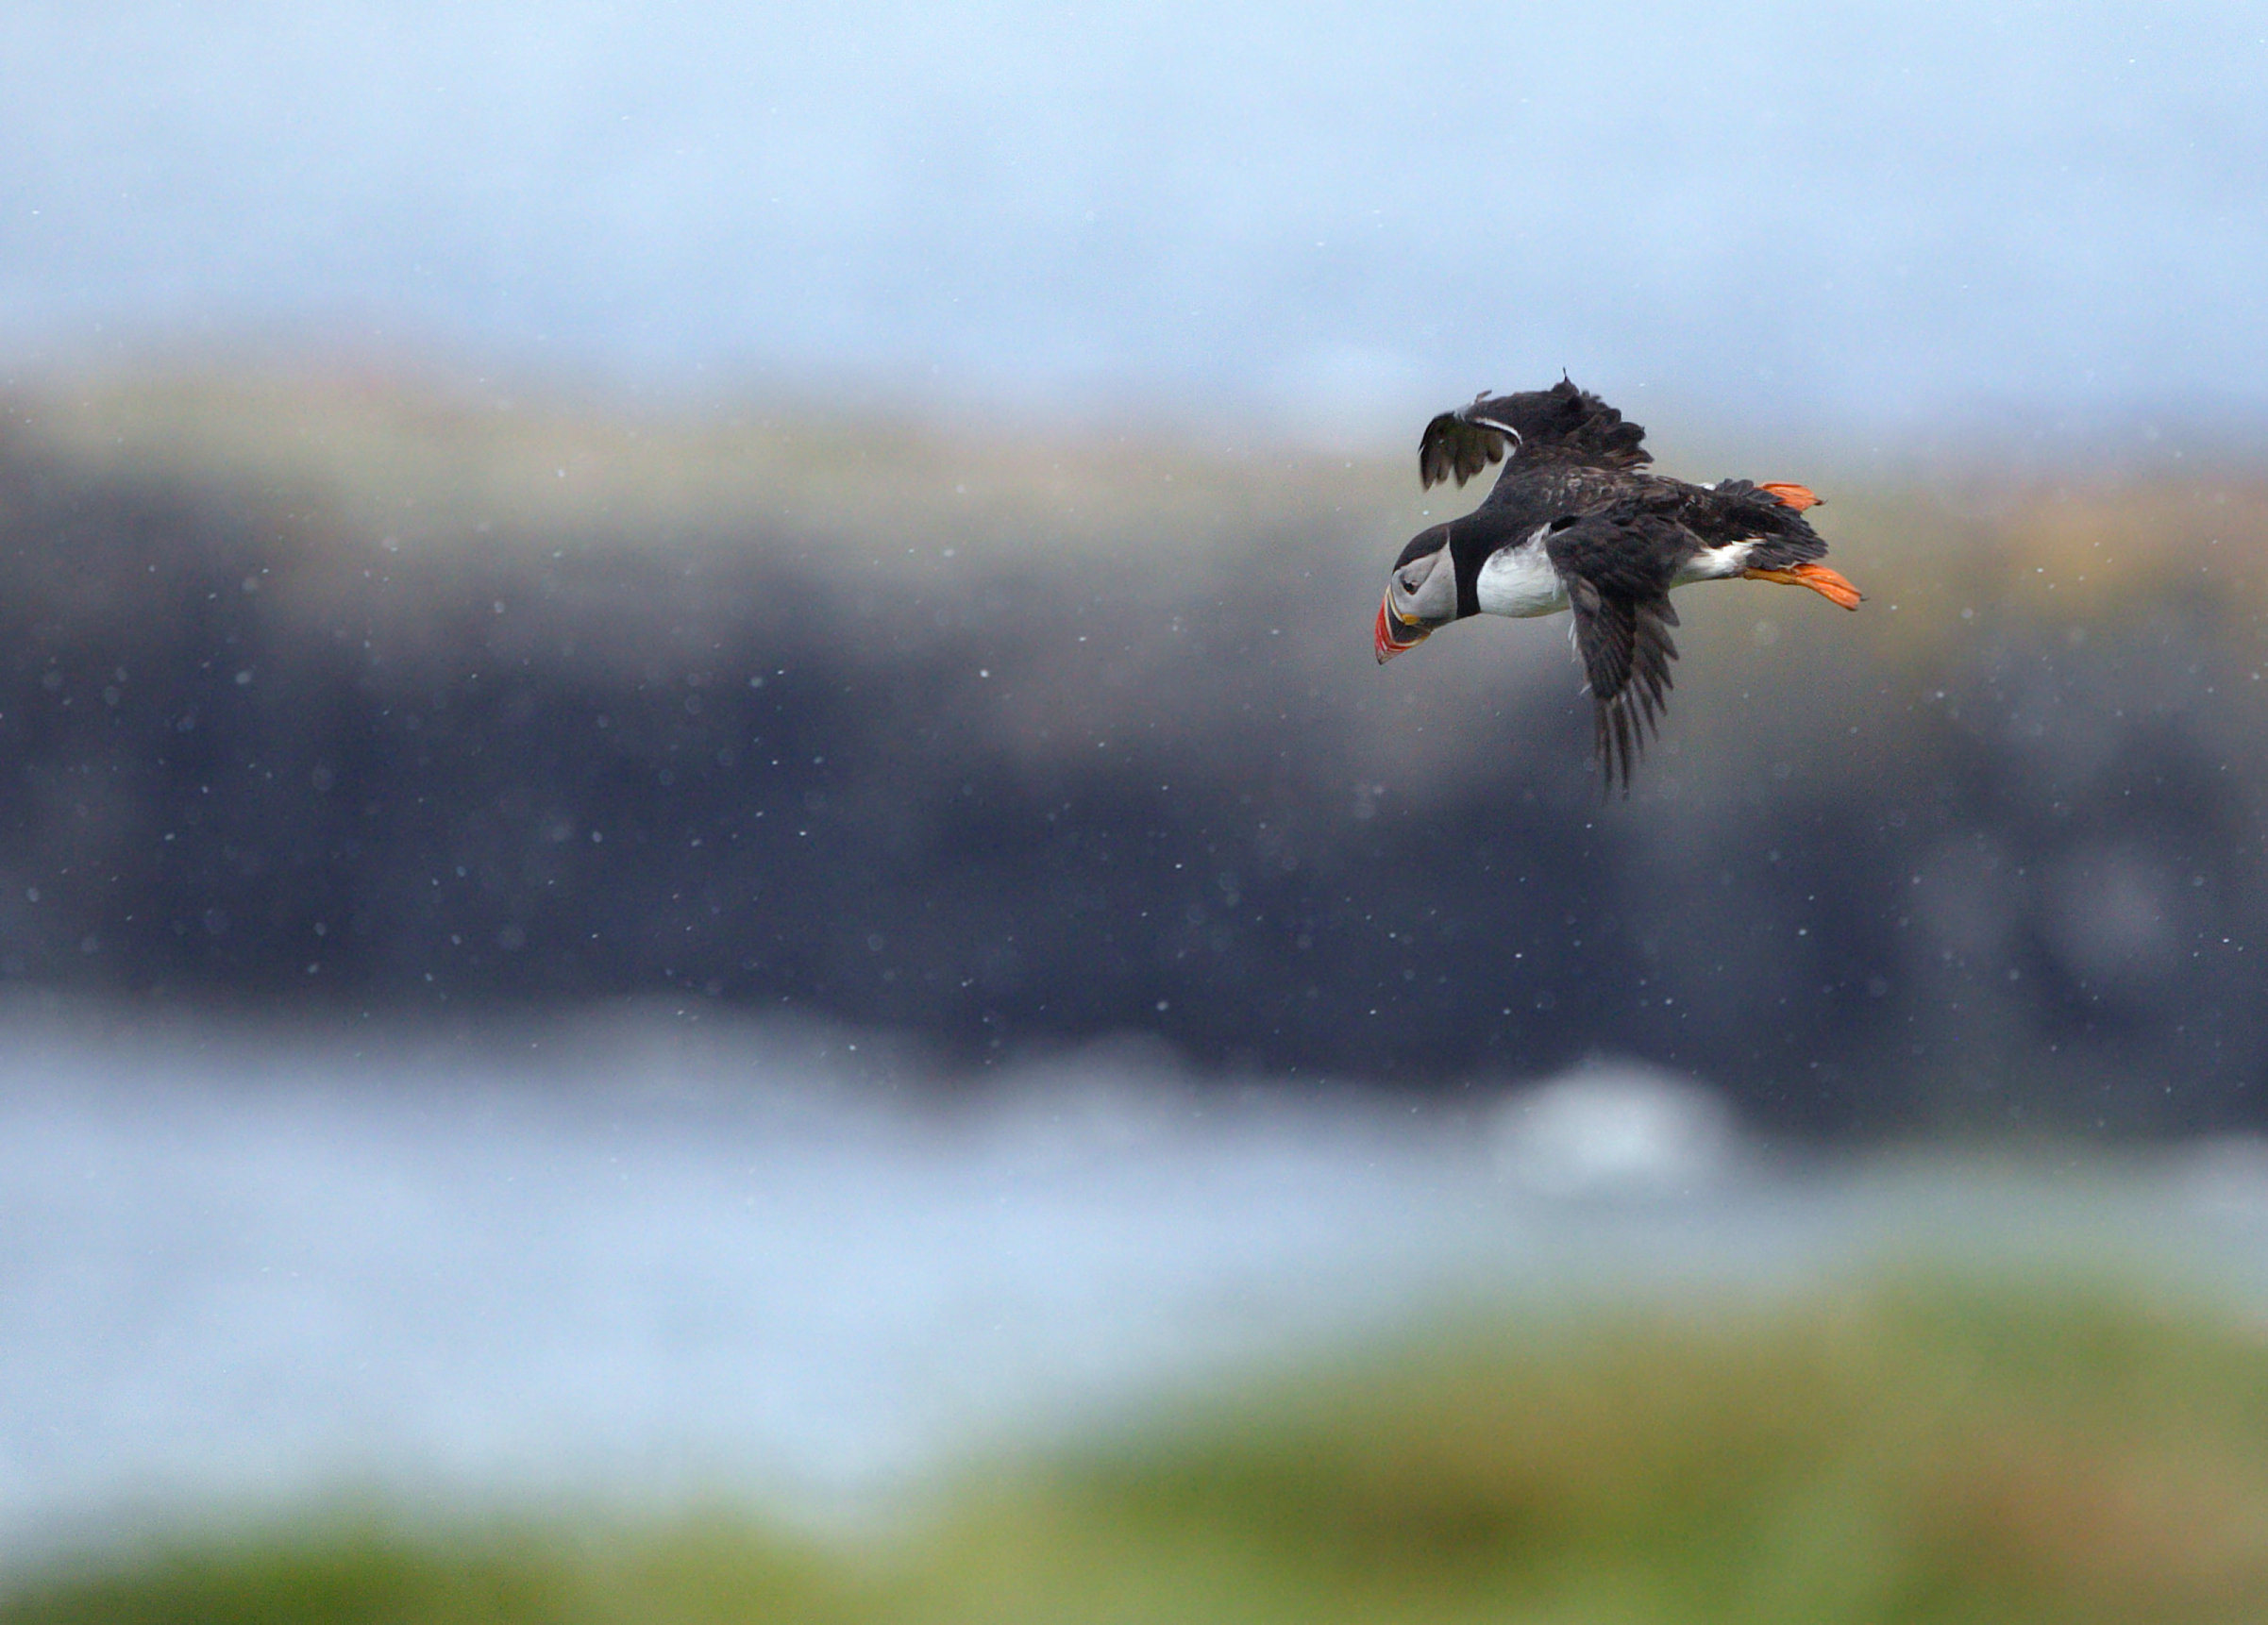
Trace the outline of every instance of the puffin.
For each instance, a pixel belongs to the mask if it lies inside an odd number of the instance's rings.
[[[1845,610],[1856,610],[1863,595],[1840,573],[1819,561],[1828,549],[1804,515],[1823,500],[1803,485],[1734,479],[1696,485],[1650,472],[1643,428],[1565,377],[1553,388],[1505,394],[1480,394],[1467,406],[1433,417],[1419,446],[1421,489],[1453,477],[1459,486],[1501,461],[1504,470],[1475,511],[1419,532],[1393,563],[1375,623],[1375,656],[1382,665],[1452,622],[1481,614],[1525,618],[1572,611],[1571,637],[1594,703],[1594,750],[1606,794],[1620,781],[1624,796],[1649,735],[1657,736],[1675,660],[1673,589],[1698,581],[1739,578],[1808,588]]]

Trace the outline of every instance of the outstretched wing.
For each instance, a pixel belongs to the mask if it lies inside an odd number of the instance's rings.
[[[1428,425],[1420,442],[1420,475],[1424,487],[1453,477],[1460,485],[1488,466],[1522,450],[1597,469],[1632,470],[1653,461],[1643,447],[1644,428],[1623,419],[1620,411],[1564,377],[1551,389],[1503,396],[1483,393],[1464,408],[1436,415]],[[1488,500],[1496,501],[1505,489],[1504,478]]]
[[[1635,763],[1658,724],[1673,683],[1669,667],[1678,653],[1670,630],[1679,623],[1668,591],[1680,563],[1694,549],[1694,539],[1675,520],[1626,499],[1590,513],[1560,519],[1545,538],[1546,553],[1569,585],[1575,643],[1595,704],[1595,746],[1608,791],[1619,780],[1627,795]]]
[[[1453,477],[1460,486],[1493,463],[1500,462],[1520,438],[1502,408],[1509,403],[1484,391],[1464,408],[1436,415],[1426,427],[1420,444],[1421,487],[1426,488]]]

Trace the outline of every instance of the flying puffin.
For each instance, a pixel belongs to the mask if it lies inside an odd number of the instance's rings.
[[[1505,464],[1488,496],[1470,514],[1422,530],[1403,549],[1390,573],[1375,625],[1375,653],[1381,664],[1453,621],[1481,613],[1528,618],[1572,609],[1572,634],[1595,705],[1595,747],[1608,789],[1620,779],[1626,796],[1634,763],[1665,707],[1678,616],[1669,592],[1693,581],[1739,578],[1808,587],[1845,610],[1856,610],[1862,595],[1840,573],[1819,562],[1827,548],[1802,515],[1821,500],[1800,484],[1731,480],[1698,486],[1644,471],[1643,428],[1565,378],[1551,389],[1503,395],[1483,393],[1466,407],[1435,416],[1420,438],[1420,464],[1424,488],[1453,476],[1459,485],[1499,461]]]

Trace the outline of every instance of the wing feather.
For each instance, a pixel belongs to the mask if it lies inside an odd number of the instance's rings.
[[[1679,624],[1668,586],[1694,541],[1676,522],[1632,502],[1619,502],[1598,512],[1561,520],[1544,542],[1554,564],[1569,581],[1576,646],[1594,702],[1595,746],[1607,792],[1619,781],[1627,796],[1636,762],[1665,714],[1677,650],[1671,629]]]
[[[1489,407],[1496,398],[1484,392],[1466,407],[1436,415],[1427,425],[1420,442],[1420,477],[1423,489],[1453,477],[1459,486],[1504,459],[1518,434],[1508,422],[1492,416]]]

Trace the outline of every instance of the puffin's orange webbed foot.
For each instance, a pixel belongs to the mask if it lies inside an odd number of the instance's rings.
[[[1783,505],[1799,512],[1822,504],[1823,500],[1806,487],[1789,482],[1768,482],[1760,483],[1757,489],[1771,494],[1779,499]]]
[[[1743,571],[1744,578],[1806,587],[1820,594],[1845,610],[1856,611],[1864,595],[1837,571],[1820,563],[1803,563],[1786,570],[1748,569]]]

